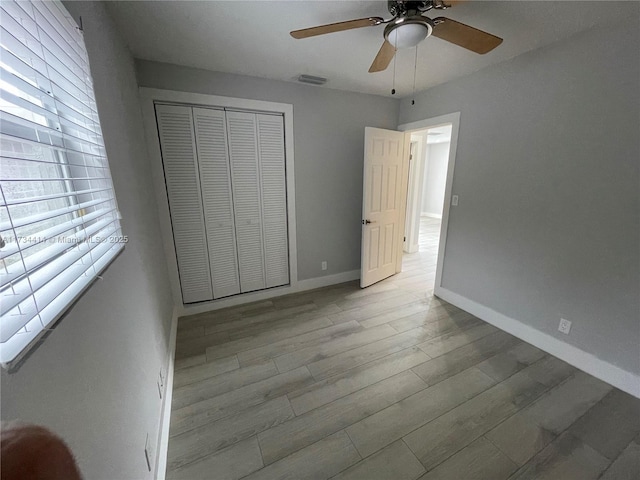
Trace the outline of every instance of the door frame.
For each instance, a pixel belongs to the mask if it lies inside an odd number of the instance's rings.
[[[231,306],[262,300],[298,291],[299,287],[297,268],[296,216],[295,207],[294,145],[293,126],[293,105],[289,104],[178,91],[139,87],[140,100],[150,168],[155,192],[155,198],[158,210],[161,235],[168,267],[174,307],[177,316],[196,314]],[[165,183],[155,112],[155,102],[172,103],[197,107],[224,108],[248,111],[259,113],[274,113],[283,115],[285,138],[285,168],[286,174],[290,285],[245,293],[219,299],[186,305],[182,303],[182,299],[174,241],[169,211],[169,203]],[[155,232],[149,232],[150,237],[149,241],[158,241],[150,236]]]
[[[442,286],[442,277],[450,212],[454,172],[460,121],[460,112],[452,113],[399,125],[397,130],[409,133],[436,127],[448,124],[452,124],[452,129],[446,180],[444,201],[439,243],[434,291],[437,296]],[[407,165],[407,171],[409,162],[408,155],[405,155],[405,161]],[[406,188],[403,195],[406,200],[407,193]],[[406,216],[406,202],[404,215]]]
[[[413,159],[410,163],[408,178],[407,205],[405,219],[405,234],[406,238],[403,248],[403,253],[415,253],[418,248],[418,244],[419,228],[419,224],[416,226],[414,221],[407,223],[407,220],[412,220],[416,213],[415,208],[420,209],[423,192],[423,183],[425,163],[425,151],[424,138],[422,136],[410,141],[410,145],[416,143],[416,151]],[[416,242],[412,242],[415,238]]]

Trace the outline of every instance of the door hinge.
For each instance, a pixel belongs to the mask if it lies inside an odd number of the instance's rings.
[[[404,236],[404,240],[402,241],[406,242],[406,236]]]

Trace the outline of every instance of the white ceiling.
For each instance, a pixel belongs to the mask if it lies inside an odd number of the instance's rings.
[[[224,72],[288,81],[294,81],[301,73],[326,77],[330,80],[324,87],[390,96],[393,79],[393,64],[384,72],[369,75],[367,71],[383,40],[383,26],[370,27],[299,40],[291,38],[288,31],[317,25],[371,16],[390,17],[385,1],[251,1],[127,1],[109,2],[108,7],[136,58],[146,59]],[[478,55],[436,38],[429,38],[419,45],[416,90],[420,91],[555,42],[597,25],[603,28],[627,15],[634,2],[592,1],[485,1],[471,0],[444,11],[430,11],[429,17],[447,16],[502,37],[505,41],[495,50],[485,55]],[[398,98],[412,93],[415,49],[398,51],[395,84]]]

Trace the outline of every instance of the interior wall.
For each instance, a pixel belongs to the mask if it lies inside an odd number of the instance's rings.
[[[427,215],[441,218],[443,209],[449,154],[450,143],[448,142],[428,144],[426,150],[424,176],[423,180],[424,184],[421,213]]]
[[[147,87],[293,104],[297,231],[298,279],[303,280],[360,269],[361,226],[364,138],[364,130],[366,126],[390,129],[396,129],[400,101],[378,96],[347,92],[286,82],[216,72],[136,59],[138,84],[142,87]],[[321,271],[321,261],[328,261],[328,270]]]
[[[602,25],[555,44],[418,94],[414,107],[407,98],[401,101],[400,124],[460,111],[461,117],[452,193],[459,196],[459,206],[451,207],[441,287],[576,347],[631,373],[640,374],[640,268],[640,214],[639,207],[640,55],[639,3],[630,1],[624,6],[628,18],[612,25]],[[574,322],[569,336],[557,332],[560,316]]]
[[[15,373],[1,372],[2,400],[1,411],[3,420],[19,419],[47,426],[63,437],[75,454],[85,479],[150,479],[144,455],[145,438],[148,432],[153,446],[157,435],[161,404],[156,383],[161,366],[166,368],[170,324],[173,309],[147,157],[133,59],[114,28],[101,2],[69,2],[64,4],[76,19],[81,15],[105,143],[122,218],[122,230],[130,240],[121,254],[69,312],[45,340]]]

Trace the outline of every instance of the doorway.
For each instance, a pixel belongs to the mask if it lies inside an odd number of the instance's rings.
[[[412,283],[423,292],[437,290],[440,285],[446,245],[446,236],[450,204],[454,164],[459,121],[459,114],[452,114],[400,126],[399,130],[405,131],[410,137],[410,147],[405,225],[402,265],[403,274],[412,278]]]

